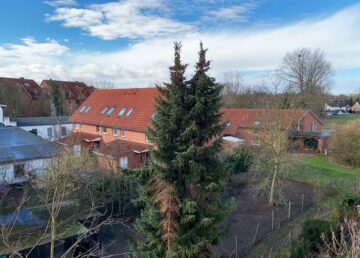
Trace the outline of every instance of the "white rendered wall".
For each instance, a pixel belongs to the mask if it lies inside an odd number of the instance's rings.
[[[44,139],[52,141],[56,141],[63,137],[61,134],[61,127],[66,127],[66,135],[64,136],[71,134],[72,130],[72,124],[70,123],[66,124],[49,125],[31,126],[25,126],[19,127],[27,131],[32,131],[30,130],[36,129],[37,131],[37,135],[43,138]],[[49,137],[48,134],[48,128],[52,128],[52,137]]]
[[[13,163],[14,164],[6,164],[0,165],[0,184],[11,184],[19,182],[27,181],[29,176],[29,174],[37,176],[36,177],[36,178],[40,177],[44,175],[44,169],[48,166],[49,166],[51,160],[50,158],[46,158],[44,159],[38,159],[29,161]],[[24,164],[25,174],[25,176],[17,178],[15,178],[14,171],[14,165],[16,164]]]

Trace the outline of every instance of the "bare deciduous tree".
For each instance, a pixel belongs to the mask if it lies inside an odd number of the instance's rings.
[[[256,174],[260,176],[261,180],[259,187],[260,191],[269,190],[269,205],[271,206],[275,205],[283,200],[281,187],[284,175],[289,172],[294,165],[294,162],[290,155],[291,146],[292,144],[289,138],[289,131],[293,128],[295,120],[295,110],[285,110],[279,109],[279,102],[274,102],[265,109],[260,109],[257,115],[259,118],[255,123],[257,124],[253,134],[254,140],[258,141],[259,147],[253,169]]]
[[[303,107],[310,108],[316,112],[321,112],[324,106],[324,100],[325,94],[329,89],[331,85],[331,78],[333,74],[332,64],[326,60],[325,54],[319,49],[314,50],[306,48],[302,48],[286,54],[283,60],[280,70],[280,76],[286,83],[289,89],[301,95],[298,105]]]
[[[50,242],[49,258],[57,257],[55,251],[60,240],[75,229],[77,235],[69,246],[64,249],[60,257],[95,257],[101,251],[100,246],[96,245],[80,253],[76,253],[76,249],[80,246],[81,242],[86,239],[92,234],[97,232],[102,225],[112,223],[122,223],[123,220],[114,220],[109,217],[98,220],[101,214],[96,211],[92,201],[94,193],[91,187],[84,187],[84,182],[92,175],[90,174],[95,168],[95,163],[92,157],[84,151],[81,155],[75,156],[69,153],[63,153],[51,159],[47,165],[42,176],[32,181],[28,189],[22,193],[16,202],[16,207],[11,213],[15,218],[25,208],[27,207],[29,202],[35,202],[35,206],[30,207],[32,212],[44,222],[44,226],[37,226],[29,232],[20,235],[18,234],[23,232],[24,225],[20,229],[15,219],[9,220],[7,224],[1,225],[2,244],[0,244],[0,250],[6,250],[10,257],[16,257],[23,258],[27,257],[31,254],[35,247],[44,242]],[[80,197],[84,195],[85,190],[89,200],[85,205]],[[86,230],[79,226],[79,221],[83,221],[86,226]],[[28,249],[30,244],[30,249],[26,253],[18,251],[25,247]],[[6,198],[2,198],[3,202]]]
[[[235,104],[237,96],[245,90],[245,87],[243,77],[240,71],[232,71],[230,72],[225,72],[223,75],[223,81],[224,85],[222,93],[223,97],[223,101],[226,107],[231,107],[235,106]]]
[[[354,219],[345,219],[344,223],[340,226],[340,233],[332,231],[332,236],[329,241],[323,234],[321,237],[325,244],[326,257],[332,258],[333,257],[340,258],[344,257],[351,258],[356,258],[360,257],[360,223]]]

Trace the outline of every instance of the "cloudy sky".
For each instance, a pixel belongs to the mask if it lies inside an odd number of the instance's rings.
[[[13,0],[0,2],[0,76],[33,78],[38,82],[45,78],[70,80],[101,81],[111,82],[116,87],[129,87],[148,86],[168,80],[168,67],[171,63],[173,55],[172,50],[174,41],[183,41],[183,61],[189,64],[188,75],[192,73],[200,39],[208,49],[208,56],[212,61],[212,75],[220,80],[224,72],[237,70],[242,72],[247,83],[255,84],[268,80],[274,70],[278,68],[285,53],[301,47],[321,48],[336,71],[332,92],[337,93],[349,93],[360,91],[360,1],[343,0],[179,0]]]

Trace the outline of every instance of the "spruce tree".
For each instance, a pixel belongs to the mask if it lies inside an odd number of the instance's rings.
[[[222,87],[206,74],[209,69],[210,62],[205,60],[206,50],[201,46],[195,75],[190,81],[186,82],[184,77],[186,66],[181,63],[180,53],[181,47],[180,43],[175,43],[175,56],[174,65],[170,67],[171,83],[158,88],[161,96],[157,98],[156,107],[156,117],[153,122],[153,127],[150,131],[149,135],[156,147],[152,154],[147,183],[142,190],[141,198],[145,207],[142,212],[136,224],[138,230],[145,236],[145,240],[138,249],[139,257],[213,257],[213,246],[217,243],[220,232],[219,225],[226,212],[220,201],[220,180],[223,176],[223,171],[220,167],[217,155],[221,148],[221,140],[220,135],[224,127],[220,122],[220,115],[219,111],[221,100],[220,94]]]

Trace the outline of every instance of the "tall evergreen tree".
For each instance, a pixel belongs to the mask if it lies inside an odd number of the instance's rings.
[[[137,223],[137,228],[146,238],[145,242],[138,249],[140,257],[213,257],[213,245],[217,243],[220,232],[219,225],[227,210],[223,208],[219,199],[221,187],[219,182],[223,175],[217,156],[220,149],[221,138],[217,137],[222,133],[223,127],[220,123],[220,116],[219,109],[221,101],[220,93],[222,87],[205,74],[209,69],[210,62],[205,59],[206,52],[201,45],[199,56],[199,61],[196,66],[196,72],[193,79],[186,83],[184,74],[186,66],[181,63],[180,53],[181,47],[180,43],[175,43],[175,56],[174,65],[170,67],[171,83],[158,88],[161,96],[157,98],[156,109],[157,115],[153,122],[153,128],[148,135],[157,147],[153,154],[153,158],[149,168],[149,179],[142,192],[142,199],[145,206]]]

